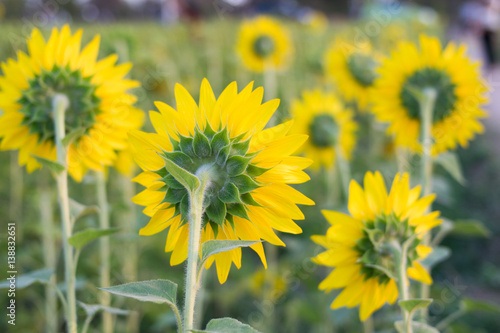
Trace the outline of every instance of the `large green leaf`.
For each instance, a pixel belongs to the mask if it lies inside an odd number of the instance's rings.
[[[220,318],[218,319],[212,319],[207,325],[205,330],[191,330],[191,332],[196,333],[256,333],[261,333],[250,326],[232,318]]]
[[[432,302],[432,299],[409,299],[407,300],[403,300],[398,302],[399,305],[408,312],[411,313],[416,310],[418,309],[425,308]]]
[[[88,243],[101,237],[107,236],[115,233],[121,230],[120,228],[98,229],[91,228],[76,233],[68,240],[70,244],[78,250],[84,247]]]
[[[411,325],[412,327],[412,332],[415,333],[439,333],[439,331],[435,328],[428,325],[424,323],[412,321]],[[403,322],[402,321],[398,321],[394,323],[394,325],[398,333],[407,333],[406,328]]]
[[[453,228],[450,233],[451,234],[464,237],[479,237],[488,238],[491,236],[491,232],[481,221],[475,220],[456,220],[454,224]]]
[[[175,163],[168,159],[169,158],[164,157],[165,167],[170,174],[189,191],[192,192],[196,191],[200,185],[199,179],[194,175],[188,171],[179,166]]]
[[[429,267],[431,268],[438,264],[439,263],[445,260],[451,255],[451,251],[449,248],[442,246],[438,246],[432,249],[434,250],[421,262],[425,267]]]
[[[498,304],[493,303],[481,300],[477,300],[468,298],[463,298],[460,304],[462,309],[469,312],[472,312],[476,311],[481,312],[487,312],[495,314],[500,314],[500,305]]]
[[[148,280],[150,281],[133,282],[115,286],[99,289],[118,295],[133,298],[144,302],[165,303],[176,306],[177,284],[168,280]]]
[[[435,162],[443,167],[456,181],[462,185],[465,185],[466,183],[458,157],[456,153],[450,152],[446,152],[439,155],[435,160]]]
[[[54,272],[52,269],[40,269],[26,274],[20,275],[15,278],[16,289],[22,289],[27,287],[35,283],[49,283],[50,279]],[[9,276],[6,277],[8,278],[0,283],[0,288],[10,288],[10,281],[8,280]]]
[[[46,167],[57,175],[61,174],[66,168],[65,167],[65,166],[57,162],[43,157],[32,155],[42,166]]]
[[[255,244],[262,242],[260,241],[248,241],[226,240],[210,240],[202,244],[201,251],[201,257],[200,266],[212,255],[232,250],[237,248],[244,247],[248,247]]]
[[[69,200],[70,212],[71,218],[75,221],[82,217],[92,214],[98,213],[100,209],[96,206],[87,206],[80,203],[70,198]]]

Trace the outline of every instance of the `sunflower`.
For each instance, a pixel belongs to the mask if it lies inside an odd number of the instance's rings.
[[[188,238],[189,232],[187,191],[165,170],[165,157],[194,174],[200,168],[209,166],[218,174],[209,182],[204,208],[201,242],[212,240],[264,240],[274,245],[285,246],[273,230],[295,234],[301,233],[301,228],[291,219],[304,219],[303,215],[296,204],[313,205],[312,201],[287,184],[303,183],[310,178],[302,170],[310,165],[313,161],[291,155],[308,139],[304,134],[287,135],[293,121],[267,129],[263,129],[279,105],[279,100],[273,100],[262,104],[263,88],[253,89],[252,83],[238,93],[236,82],[231,83],[216,99],[206,78],[201,84],[199,104],[180,84],[175,85],[176,110],[161,102],[154,103],[160,112],[150,111],[150,119],[157,133],[131,132],[130,138],[135,160],[143,170],[134,180],[147,188],[132,199],[135,203],[145,206],[144,213],[152,218],[140,231],[140,235],[153,235],[169,227],[165,251],[171,252],[170,265],[176,265],[185,261],[188,254]],[[215,262],[220,283],[225,283],[232,263],[239,268],[241,264],[241,248],[211,256],[205,265],[207,269]],[[266,260],[262,244],[258,243],[250,247],[259,255],[263,265],[267,267]]]
[[[335,163],[336,153],[337,148],[343,157],[349,161],[356,140],[355,133],[357,125],[353,120],[353,112],[349,109],[344,107],[343,103],[332,93],[325,92],[319,89],[309,91],[305,91],[302,96],[302,100],[293,100],[291,108],[291,115],[295,119],[294,126],[292,130],[296,133],[300,133],[309,135],[309,140],[301,147],[306,156],[314,161],[312,166],[315,170],[321,166],[329,167]]]
[[[375,70],[378,65],[381,57],[373,51],[372,46],[368,43],[360,43],[353,45],[342,39],[337,39],[328,49],[325,56],[325,63],[326,73],[330,79],[334,82],[341,93],[348,102],[355,102],[360,110],[365,110],[370,102],[369,93],[377,75]]]
[[[52,107],[53,96],[58,93],[66,95],[70,101],[65,120],[66,134],[82,132],[68,148],[68,171],[75,180],[80,181],[88,168],[102,172],[104,166],[111,165],[116,158],[116,152],[126,148],[127,130],[141,127],[144,113],[131,106],[137,99],[126,91],[139,85],[138,81],[123,79],[131,67],[130,63],[115,65],[118,56],[112,55],[100,61],[96,60],[99,48],[100,39],[97,35],[84,49],[80,50],[82,31],[78,30],[73,36],[68,25],[60,29],[54,28],[47,43],[38,29],[34,29],[27,42],[28,54],[18,51],[16,60],[10,59],[1,65],[3,75],[0,76],[0,108],[4,113],[0,118],[0,150],[19,150],[19,164],[26,167],[29,173],[41,167],[34,156],[56,160],[56,154]]]
[[[433,156],[449,149],[454,149],[459,145],[466,147],[469,141],[478,133],[482,133],[485,129],[478,119],[484,118],[486,114],[482,107],[486,101],[485,94],[487,87],[480,77],[478,65],[467,58],[465,45],[457,46],[453,43],[449,43],[443,50],[438,39],[433,37],[420,36],[420,48],[411,43],[402,42],[389,58],[385,60],[379,70],[380,77],[376,81],[374,85],[374,104],[373,111],[380,121],[389,122],[388,133],[395,135],[395,141],[397,145],[408,147],[414,151],[421,151],[422,147],[419,141],[421,118],[420,103],[413,91],[421,92],[425,89],[434,89],[437,95],[432,114],[432,135],[433,141],[432,152]]]
[[[351,307],[360,305],[360,319],[365,320],[385,303],[393,304],[399,296],[396,281],[386,272],[394,272],[396,263],[385,245],[395,241],[401,244],[409,239],[407,275],[411,278],[427,284],[432,284],[432,279],[420,262],[432,251],[430,247],[420,244],[422,237],[441,222],[438,218],[439,212],[425,213],[436,196],[432,195],[420,198],[420,186],[410,189],[408,174],[396,175],[390,193],[388,194],[381,174],[368,172],[364,179],[364,191],[355,180],[350,183],[348,208],[351,216],[339,212],[323,211],[324,215],[331,225],[325,236],[312,236],[313,241],[328,249],[312,259],[315,263],[335,268],[319,286],[321,290],[329,291],[333,289],[344,288],[330,306],[334,309],[344,306]]]
[[[243,63],[249,70],[257,72],[263,72],[267,70],[281,71],[287,69],[293,57],[293,44],[288,30],[284,27],[275,19],[265,16],[260,16],[253,19],[249,20],[243,22],[238,36],[237,51]]]

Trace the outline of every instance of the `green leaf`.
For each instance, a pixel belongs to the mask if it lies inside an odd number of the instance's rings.
[[[459,183],[465,187],[466,181],[464,177],[462,170],[457,154],[452,152],[446,152],[440,154],[436,159],[435,157],[435,162],[440,165]]]
[[[457,236],[466,237],[478,237],[487,238],[491,237],[491,232],[481,221],[475,220],[458,220],[454,222],[453,228],[450,233]]]
[[[432,268],[433,267],[439,263],[445,260],[451,255],[451,250],[448,248],[443,246],[439,246],[432,249],[434,250],[421,262],[423,266]]]
[[[238,175],[238,176],[230,178],[232,183],[234,183],[238,189],[241,194],[245,193],[250,192],[260,187],[253,179],[246,175]]]
[[[118,232],[121,228],[98,229],[90,228],[83,231],[78,232],[69,238],[68,242],[74,247],[78,250],[84,247],[88,243],[101,237],[107,236]]]
[[[198,178],[194,175],[188,171],[182,168],[167,158],[164,158],[165,163],[165,167],[170,174],[189,191],[192,192],[196,191],[200,187],[200,182]]]
[[[398,302],[399,305],[408,312],[411,313],[418,309],[422,309],[427,307],[432,301],[432,299],[409,299],[407,300],[403,300]]]
[[[221,189],[219,192],[218,197],[223,203],[239,203],[241,202],[240,198],[240,194],[238,188],[232,183],[226,183]]]
[[[495,314],[500,314],[500,307],[499,305],[494,303],[481,300],[477,300],[468,298],[463,298],[460,303],[461,308],[466,311],[469,312],[485,312]]]
[[[191,332],[196,333],[202,333],[200,332],[209,333],[261,333],[250,326],[232,318],[220,318],[218,319],[212,319],[207,325],[205,330],[191,330]]]
[[[73,142],[78,139],[85,134],[86,128],[77,128],[66,135],[62,140],[62,144],[66,147],[70,145]]]
[[[207,207],[206,212],[206,213],[211,220],[215,222],[219,225],[221,226],[224,224],[226,213],[226,206],[222,201],[217,198],[214,198],[211,202],[211,204]]]
[[[244,247],[248,247],[255,244],[262,242],[260,241],[250,241],[228,240],[210,240],[203,243],[201,247],[201,253],[200,268],[206,260],[212,255],[232,250],[238,248]]]
[[[41,157],[33,155],[30,156],[33,156],[42,166],[46,167],[57,175],[61,174],[64,170],[66,170],[65,166],[55,161]]]
[[[202,133],[197,129],[195,129],[195,134],[193,140],[193,148],[196,155],[200,157],[206,157],[211,155],[211,147],[209,139]]]
[[[80,203],[70,198],[69,197],[70,214],[73,220],[74,221],[79,220],[78,219],[91,214],[95,214],[99,212],[99,208],[96,206],[87,206]]]
[[[373,268],[382,272],[386,275],[392,279],[397,280],[397,279],[393,273],[388,269],[384,267],[379,265],[365,264],[365,266],[372,268]]]
[[[93,316],[100,311],[103,311],[111,313],[117,315],[127,315],[131,313],[131,311],[110,307],[104,306],[97,304],[86,304],[82,302],[78,301],[78,304],[83,308],[86,313],[87,316],[91,317]]]
[[[53,269],[40,269],[32,272],[17,276],[15,280],[16,289],[22,289],[27,287],[35,283],[40,283],[44,284],[49,282],[51,277],[54,273]],[[6,280],[0,281],[0,289],[6,288],[10,288],[10,281],[8,280],[10,276],[8,275]]]
[[[439,333],[439,331],[435,328],[423,323],[419,322],[412,321],[411,324],[413,333]],[[394,323],[394,325],[398,333],[407,333],[406,328],[403,322],[404,321],[398,321]]]
[[[241,175],[246,169],[249,163],[252,158],[249,158],[241,156],[235,155],[237,156],[233,156],[228,159],[226,164],[226,168],[228,175],[233,177],[239,175]]]
[[[137,282],[133,282],[115,286],[99,289],[109,292],[113,294],[136,299],[140,301],[158,303],[158,304],[165,303],[175,306],[176,302],[177,284],[168,280],[162,280],[153,280]]]

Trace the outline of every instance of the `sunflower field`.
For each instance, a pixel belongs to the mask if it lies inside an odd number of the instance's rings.
[[[500,332],[500,211],[498,129],[488,119],[495,110],[496,81],[462,41],[448,38],[446,19],[414,6],[377,8],[378,17],[369,13],[357,19],[332,18],[320,12],[310,12],[299,20],[277,15],[215,16],[201,20],[185,20],[165,25],[150,22],[33,24],[19,21],[0,21],[0,196],[2,275],[0,298],[4,310],[0,332],[130,332],[263,332],[365,332],[431,333]]]

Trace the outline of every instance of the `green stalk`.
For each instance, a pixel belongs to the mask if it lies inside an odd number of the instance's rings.
[[[68,182],[67,169],[66,169],[56,176],[62,228],[62,235],[63,249],[65,268],[65,277],[67,304],[66,318],[67,322],[67,333],[77,333],[76,297],[75,292],[75,282],[74,267],[73,248],[68,241],[72,234],[72,225],[70,215],[68,191]],[[65,113],[69,103],[67,96],[60,94],[56,94],[53,98],[53,116],[55,132],[55,141],[57,153],[57,162],[67,167],[67,163],[66,149],[63,144],[62,141],[65,136]]]
[[[342,196],[343,194],[345,200],[347,201],[348,199],[349,185],[351,177],[350,170],[349,162],[344,158],[340,152],[340,147],[336,147],[335,149],[336,159],[336,163],[338,170],[339,183],[341,183],[342,189]]]
[[[104,172],[96,172],[96,182],[97,196],[99,211],[99,224],[101,229],[106,229],[110,228],[108,202],[107,198],[106,181],[105,177]],[[100,242],[100,287],[110,287],[110,244],[109,237],[101,237]],[[112,331],[113,322],[112,314],[106,311],[104,311],[102,315],[103,320],[102,325],[102,332],[107,333],[111,333]],[[110,306],[110,293],[100,293],[101,297],[100,301],[101,305],[108,307]]]
[[[56,253],[53,220],[54,216],[52,202],[52,193],[50,189],[47,185],[47,178],[43,174],[39,179],[39,187],[41,191],[39,195],[40,217],[42,225],[42,239],[44,263],[45,267],[56,270]],[[57,298],[55,290],[48,284],[45,288],[45,307],[46,329],[48,333],[57,331],[57,324],[58,320],[57,311]],[[56,273],[50,279],[51,284],[56,284]]]
[[[271,100],[277,98],[277,79],[276,72],[273,66],[267,63],[264,69],[264,98],[266,102]],[[277,119],[278,113],[275,113],[269,122],[268,127],[273,127],[277,123]]]
[[[366,319],[366,320],[362,322],[363,326],[363,333],[373,333],[374,331],[374,324],[373,319],[371,316]]]
[[[432,134],[432,126],[433,112],[437,95],[436,89],[429,88],[424,90],[420,100],[420,106],[422,118],[421,128],[422,132],[421,138],[423,147],[421,176],[423,184],[423,196],[426,196],[432,193],[432,183],[433,161],[431,153],[432,143],[433,145]],[[429,298],[430,294],[430,286],[425,284],[420,284],[420,298]],[[419,309],[419,317],[423,322],[427,322],[428,312],[427,308]],[[423,244],[429,246],[431,241],[431,234],[429,233],[423,238]],[[427,212],[430,210],[431,206],[429,206]]]
[[[194,314],[196,299],[196,295],[199,288],[198,274],[197,274],[201,235],[202,228],[203,202],[206,188],[209,184],[209,178],[208,171],[202,170],[196,173],[201,183],[197,190],[188,194],[190,195],[189,202],[189,239],[187,265],[185,289],[184,322],[184,332],[187,333],[194,329]]]
[[[21,220],[22,216],[22,210],[23,188],[23,171],[20,167],[18,161],[18,152],[11,152],[10,157],[10,184],[9,221],[17,221]],[[21,241],[23,236],[22,229],[20,227],[16,234],[16,238]]]
[[[399,295],[398,300],[400,301],[409,300],[409,295],[407,283],[407,243],[402,246],[396,241],[394,239],[389,245],[392,253],[394,257],[394,262],[396,266],[396,276],[397,284]],[[412,333],[411,317],[408,312],[402,307],[400,307],[402,314],[403,322],[406,328],[406,333]]]

